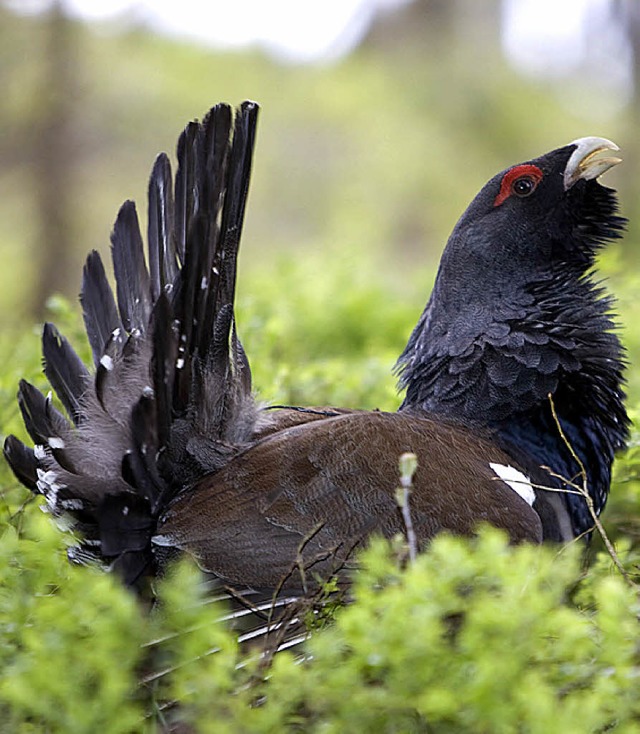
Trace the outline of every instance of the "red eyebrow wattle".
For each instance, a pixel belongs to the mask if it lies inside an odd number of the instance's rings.
[[[543,173],[540,168],[532,164],[523,164],[514,167],[505,173],[501,182],[500,190],[494,202],[494,207],[501,205],[510,195],[513,182],[517,179],[523,176],[530,176],[537,184],[543,178]]]

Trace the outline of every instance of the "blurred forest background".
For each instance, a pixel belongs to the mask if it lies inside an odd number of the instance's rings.
[[[397,550],[374,546],[355,590],[359,602],[340,612],[335,625],[311,638],[311,666],[281,652],[270,671],[266,706],[254,687],[264,672],[242,656],[225,625],[216,624],[195,570],[184,567],[160,589],[161,604],[150,614],[111,575],[67,564],[64,548],[73,540],[57,530],[0,463],[0,732],[164,732],[164,710],[176,702],[191,731],[235,734],[239,731],[486,732],[516,731],[573,734],[640,731],[637,570],[640,566],[640,327],[640,1],[620,0],[328,0],[321,4],[297,0],[240,0],[0,0],[0,430],[26,438],[15,395],[21,376],[48,391],[41,369],[38,336],[43,318],[53,320],[86,358],[77,295],[85,256],[94,247],[108,260],[109,233],[122,201],[135,199],[142,222],[146,221],[146,178],[160,149],[172,153],[180,130],[218,101],[258,100],[262,107],[239,269],[238,324],[260,396],[268,402],[396,409],[398,398],[391,369],[428,297],[440,254],[459,215],[483,184],[499,170],[590,134],[618,142],[625,163],[607,174],[604,182],[618,189],[630,232],[601,256],[600,270],[616,297],[629,358],[629,404],[636,424],[628,450],[619,457],[604,523],[631,578],[619,575],[598,538],[584,560],[577,549],[509,548],[494,533],[467,544],[442,536],[406,575],[399,575]],[[204,41],[206,22],[222,33],[231,12],[255,29],[259,17],[281,32],[287,25],[296,53],[268,39],[226,50]],[[152,6],[177,8],[183,20],[205,9],[199,41],[174,31],[154,32]],[[353,10],[322,53],[303,49],[304,34],[347,5]],[[77,8],[122,7],[108,22],[86,22]]]
[[[440,253],[455,221],[485,181],[504,167],[538,155],[584,135],[603,135],[619,143],[625,162],[605,179],[620,190],[622,207],[632,224],[625,242],[605,252],[602,267],[618,296],[632,363],[640,361],[640,338],[629,327],[640,318],[636,295],[639,282],[640,200],[640,4],[631,0],[571,0],[561,4],[528,0],[356,0],[352,16],[323,56],[277,52],[268,41],[226,51],[182,35],[153,32],[151,2],[115,3],[123,8],[106,22],[88,22],[79,17],[80,0],[0,0],[0,262],[0,341],[13,346],[16,334],[48,317],[60,321],[58,293],[75,302],[85,255],[94,247],[108,258],[109,234],[118,208],[126,197],[137,201],[142,222],[146,215],[146,177],[159,150],[172,152],[179,132],[188,120],[202,116],[215,101],[258,100],[262,110],[240,267],[240,328],[251,356],[267,345],[268,359],[254,365],[258,386],[271,399],[305,402],[330,399],[389,408],[397,406],[391,368],[428,296]],[[340,384],[316,371],[289,378],[292,364],[328,362],[357,354],[362,361],[359,385]],[[326,8],[290,19],[292,38],[335,9],[331,2]],[[225,3],[207,4],[215,21],[217,8],[223,30]],[[385,374],[383,394],[371,396],[368,389]],[[632,395],[640,395],[637,369],[630,376]],[[274,13],[287,3],[273,3]]]

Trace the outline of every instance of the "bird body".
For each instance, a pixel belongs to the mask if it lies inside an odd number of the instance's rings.
[[[501,172],[486,184],[456,225],[443,255],[432,296],[399,361],[402,385],[408,390],[402,407],[415,407],[493,429],[495,441],[526,469],[549,466],[543,486],[571,490],[570,484],[588,468],[588,490],[598,511],[604,507],[610,482],[610,468],[614,453],[623,447],[629,427],[622,396],[622,351],[611,316],[612,300],[590,277],[596,254],[606,241],[618,236],[625,221],[616,216],[615,194],[587,176],[597,175],[619,159],[593,157],[598,152],[616,146],[599,138],[585,138],[532,161]],[[548,528],[545,537],[565,540],[588,531],[594,525],[583,498],[568,493],[564,500],[571,516]],[[523,196],[509,191],[521,180],[534,187]]]
[[[82,561],[97,559],[117,569],[129,585],[155,574],[178,552],[189,552],[206,572],[228,588],[304,593],[331,575],[350,568],[353,552],[375,533],[390,537],[406,529],[396,495],[399,455],[412,451],[418,459],[410,500],[411,517],[420,548],[441,530],[470,536],[483,521],[505,530],[513,541],[570,540],[592,528],[589,504],[574,488],[583,484],[598,513],[606,501],[614,452],[624,446],[628,428],[622,393],[623,354],[610,313],[612,302],[590,276],[597,250],[622,230],[614,193],[595,179],[619,160],[598,155],[617,147],[603,138],[585,138],[496,175],[479,193],[455,227],[443,255],[433,292],[398,364],[405,399],[397,413],[330,408],[261,408],[252,393],[249,363],[237,335],[233,307],[238,249],[248,188],[258,105],[245,102],[235,113],[226,105],[216,105],[201,124],[190,123],[180,138],[175,188],[167,156],[158,157],[149,182],[149,251],[146,265],[135,207],[130,201],[121,208],[111,237],[117,296],[112,295],[99,254],[91,253],[84,269],[81,301],[95,365],[92,375],[52,325],[45,326],[43,341],[45,371],[71,421],[29,383],[20,383],[19,402],[34,449],[9,436],[4,453],[20,481],[45,498],[50,513],[68,515],[81,540],[73,558]]]
[[[154,541],[190,551],[206,570],[231,583],[301,588],[301,571],[327,579],[365,539],[375,532],[391,537],[405,530],[394,492],[398,484],[398,458],[407,451],[418,456],[411,506],[412,523],[422,543],[444,529],[471,535],[480,522],[488,522],[509,532],[513,540],[541,541],[542,531],[539,516],[518,493],[504,483],[489,463],[506,467],[511,459],[486,438],[465,429],[407,413],[359,412],[339,415],[277,431],[254,444],[215,474],[198,483],[196,490],[178,496],[161,516]],[[220,531],[211,533],[212,523]]]

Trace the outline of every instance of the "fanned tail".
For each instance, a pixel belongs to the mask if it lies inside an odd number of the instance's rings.
[[[44,496],[50,513],[69,515],[82,540],[74,553],[79,560],[95,559],[116,567],[130,585],[157,569],[150,542],[158,515],[170,500],[196,478],[219,469],[249,441],[258,415],[252,396],[250,367],[236,332],[233,308],[237,259],[249,183],[258,105],[246,101],[235,112],[225,103],[213,107],[201,124],[189,123],[178,141],[178,168],[173,191],[170,160],[164,153],[157,158],[149,182],[148,256],[146,261],[135,204],[127,200],[120,209],[111,238],[116,294],[112,292],[99,253],[89,254],[83,272],[81,303],[94,364],[92,373],[51,323],[44,326],[43,339],[44,371],[68,418],[32,385],[22,381],[18,396],[25,426],[35,445],[31,448],[9,435],[3,452],[18,479],[33,491]]]

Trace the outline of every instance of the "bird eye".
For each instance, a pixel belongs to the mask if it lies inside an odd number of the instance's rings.
[[[517,196],[523,198],[532,194],[536,187],[537,181],[530,176],[521,176],[514,181],[512,185],[512,192]]]
[[[506,172],[502,178],[499,191],[492,206],[496,207],[502,204],[513,195],[522,198],[526,197],[532,194],[543,177],[543,172],[537,165],[530,163],[525,163],[513,167]]]

